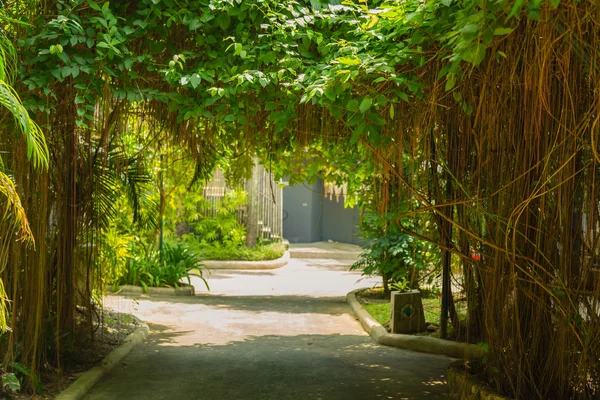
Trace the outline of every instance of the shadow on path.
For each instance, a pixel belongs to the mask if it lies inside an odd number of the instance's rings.
[[[153,297],[143,298],[143,302],[156,303],[183,304],[193,307],[202,305],[217,309],[238,310],[256,312],[267,312],[301,314],[317,314],[340,315],[349,313],[349,309],[343,297],[315,297],[299,295],[257,296],[249,295],[239,296],[199,294],[193,297],[182,296],[178,297]]]
[[[443,375],[447,360],[436,356],[400,351],[376,345],[369,337],[350,335],[307,335],[285,336],[271,335],[255,337],[247,337],[243,340],[222,345],[208,345],[196,344],[188,346],[177,345],[177,337],[188,332],[171,331],[167,326],[151,325],[153,333],[147,343],[135,349],[122,366],[118,367],[97,386],[87,400],[129,399],[137,398],[150,400],[167,399],[196,399],[217,400],[226,399],[259,400],[306,399],[310,400],[387,399],[446,399],[445,379]]]
[[[107,297],[104,304],[119,311],[132,313],[151,325],[151,334],[147,342],[135,348],[122,365],[116,368],[92,389],[86,400],[132,399],[164,400],[317,400],[446,399],[445,368],[452,359],[377,345],[364,331],[343,299],[346,293],[359,285],[370,286],[379,280],[363,280],[359,274],[347,272],[345,263],[332,260],[291,260],[289,266],[273,271],[219,271],[209,278],[213,292],[192,297],[146,298],[134,299],[116,296]]]

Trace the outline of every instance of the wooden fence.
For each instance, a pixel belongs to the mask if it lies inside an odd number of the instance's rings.
[[[248,193],[252,193],[249,186],[254,180],[256,191],[258,236],[259,240],[276,241],[282,239],[283,227],[283,200],[282,189],[279,181],[274,178],[273,174],[266,170],[264,166],[256,164],[253,168],[253,175],[252,179],[245,182],[244,186]],[[207,182],[203,189],[202,195],[210,205],[203,213],[205,216],[214,217],[217,212],[217,208],[218,204],[229,190],[233,190],[228,185],[222,170],[216,169],[214,173],[211,181]],[[249,226],[247,218],[248,214],[247,206],[242,206],[237,213],[237,220],[245,226]]]

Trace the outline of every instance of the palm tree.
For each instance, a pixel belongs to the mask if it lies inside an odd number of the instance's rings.
[[[24,136],[27,147],[27,156],[36,168],[46,168],[48,164],[48,150],[43,133],[40,128],[31,118],[19,97],[13,86],[16,70],[17,55],[13,45],[3,32],[0,32],[0,103],[8,112],[8,116],[12,115],[15,120],[15,124]],[[34,240],[27,217],[14,183],[4,166],[2,158],[0,156],[0,192],[6,199],[6,209],[1,218],[1,222],[8,223],[15,231],[19,240],[26,241],[33,244]],[[7,318],[6,295],[3,283],[0,279],[0,332],[4,332],[7,328]],[[5,237],[0,243],[0,271],[5,267],[8,258],[7,249],[10,243]],[[15,23],[12,19],[0,15],[0,23]]]

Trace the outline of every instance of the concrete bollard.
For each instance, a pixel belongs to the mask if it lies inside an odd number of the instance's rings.
[[[407,292],[394,291],[391,293],[390,324],[391,333],[415,333],[424,331],[426,328],[423,308],[420,291],[416,290],[406,291]]]

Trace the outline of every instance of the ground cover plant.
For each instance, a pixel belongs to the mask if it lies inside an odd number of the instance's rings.
[[[205,269],[200,257],[186,246],[180,243],[172,244],[166,243],[164,247],[162,259],[158,252],[148,255],[145,254],[134,256],[128,260],[123,274],[112,282],[112,287],[113,291],[117,291],[120,285],[133,285],[140,286],[147,291],[148,287],[173,287],[177,288],[187,281],[187,284],[191,284],[190,277],[190,272],[204,279],[203,277]],[[208,286],[205,279],[204,283]]]
[[[388,298],[384,297],[383,290],[371,289],[369,293],[358,293],[359,298],[365,310],[369,312],[379,323],[389,328],[391,304]],[[440,333],[439,331],[441,310],[441,293],[437,292],[422,292],[422,298],[423,308],[426,322],[429,326],[430,330],[434,336],[439,337]],[[457,312],[460,319],[464,321],[466,318],[466,305],[463,300],[457,303]],[[456,340],[464,340],[464,337],[460,338],[456,337],[459,332],[453,332],[453,338]]]
[[[206,260],[231,260],[254,261],[263,261],[274,260],[280,258],[284,255],[285,249],[284,245],[278,242],[277,243],[261,244],[251,248],[244,246],[231,247],[212,244],[196,244],[193,248],[201,259]]]

